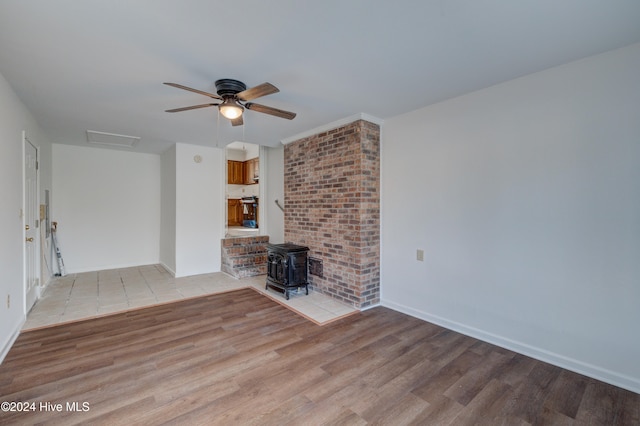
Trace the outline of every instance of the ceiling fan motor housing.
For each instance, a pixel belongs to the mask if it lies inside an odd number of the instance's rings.
[[[243,82],[237,80],[231,79],[218,79],[215,83],[218,95],[222,97],[228,96],[232,96],[247,89],[246,86]]]

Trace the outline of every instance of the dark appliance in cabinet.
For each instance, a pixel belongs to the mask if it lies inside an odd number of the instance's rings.
[[[286,299],[288,300],[290,291],[303,287],[308,296],[308,254],[309,248],[289,243],[283,244],[267,244],[267,269],[266,290],[270,287],[275,288],[283,292]]]

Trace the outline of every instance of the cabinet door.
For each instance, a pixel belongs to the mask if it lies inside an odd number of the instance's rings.
[[[227,184],[244,184],[244,166],[243,162],[231,160],[228,160],[227,171],[228,169]]]
[[[235,162],[234,179],[235,183],[240,184],[244,183],[244,163],[242,162]]]
[[[257,170],[258,158],[253,159],[245,161],[245,184],[256,184]]]
[[[238,184],[240,184],[244,183],[245,166],[244,162],[237,162],[235,179]]]
[[[257,179],[259,179],[260,170],[259,169],[259,158],[255,158],[254,160],[253,167],[253,172],[254,180]]]
[[[252,160],[248,160],[244,162],[245,169],[244,178],[244,184],[252,184],[253,182],[253,176]]]
[[[241,226],[243,218],[242,211],[242,206],[239,199],[228,199],[227,226]]]

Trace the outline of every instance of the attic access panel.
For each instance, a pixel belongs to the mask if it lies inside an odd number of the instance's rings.
[[[132,148],[138,143],[141,138],[139,137],[131,136],[87,130],[87,140],[89,144],[100,145],[123,147]]]

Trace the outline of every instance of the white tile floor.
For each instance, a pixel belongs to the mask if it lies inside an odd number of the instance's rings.
[[[322,325],[341,317],[357,312],[355,308],[345,305],[319,293],[310,291],[308,296],[302,291],[298,294],[294,293],[290,295],[290,300],[286,300],[282,294],[273,289],[265,290],[266,275],[237,279],[223,273],[215,273],[179,278],[175,278],[159,265],[149,265],[137,267],[73,274],[53,279],[27,317],[23,330],[38,328],[78,320],[195,297],[250,287],[316,323]]]

